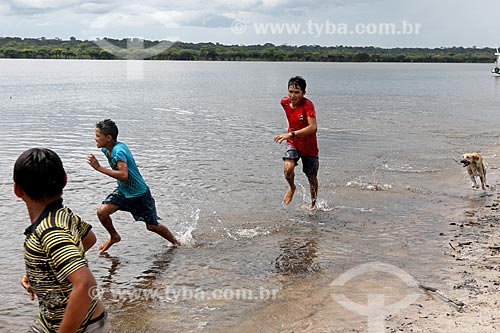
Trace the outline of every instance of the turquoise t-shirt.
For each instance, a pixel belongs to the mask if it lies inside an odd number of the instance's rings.
[[[139,171],[132,155],[127,145],[121,142],[116,142],[110,154],[106,148],[101,148],[102,151],[108,159],[109,164],[112,169],[117,170],[117,164],[119,160],[127,163],[128,171],[128,180],[124,182],[117,180],[118,186],[118,190],[123,193],[126,198],[137,197],[143,195],[147,190],[147,185]]]

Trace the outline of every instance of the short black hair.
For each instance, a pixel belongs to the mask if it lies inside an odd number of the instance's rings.
[[[116,139],[117,141],[118,132],[119,134],[118,128],[114,121],[110,119],[105,119],[96,123],[96,128],[98,128],[102,134],[107,135],[111,135],[115,141]]]
[[[52,197],[56,195],[61,195],[65,184],[66,173],[61,160],[55,152],[46,148],[31,148],[22,153],[15,162],[13,175],[14,181],[27,195],[33,199],[38,200],[48,197]]]
[[[288,82],[288,87],[292,86],[295,87],[300,87],[303,92],[307,91],[306,90],[306,80],[300,76],[297,76],[290,78]]]

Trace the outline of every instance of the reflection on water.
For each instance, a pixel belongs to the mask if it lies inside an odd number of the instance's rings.
[[[173,247],[170,247],[163,253],[159,255],[157,259],[152,262],[152,266],[148,269],[141,272],[141,274],[136,278],[139,280],[138,283],[141,287],[146,288],[150,287],[154,281],[158,277],[166,272],[169,265],[173,258],[177,248]]]
[[[115,331],[120,332],[159,332],[156,330],[144,330],[150,320],[155,318],[147,313],[149,307],[154,307],[159,302],[163,302],[167,295],[164,288],[160,288],[157,284],[157,280],[163,275],[168,273],[168,268],[175,255],[177,248],[169,247],[156,255],[154,260],[148,264],[148,268],[142,271],[134,278],[125,283],[121,283],[114,278],[119,274],[124,265],[121,261],[119,256],[112,256],[108,254],[104,254],[100,256],[109,264],[108,274],[101,276],[99,288],[101,298],[106,305],[109,312],[113,314],[113,326]]]
[[[480,150],[490,166],[496,167],[499,112],[498,78],[490,78],[488,65],[360,64],[145,62],[144,80],[127,81],[124,61],[50,61],[0,60],[0,207],[2,255],[0,259],[0,288],[5,291],[0,302],[0,331],[13,332],[32,320],[38,310],[18,285],[23,270],[22,233],[28,222],[24,204],[12,194],[12,167],[17,156],[28,147],[41,146],[52,148],[61,156],[69,178],[64,194],[65,203],[92,225],[100,242],[109,236],[95,216],[102,199],[115,188],[115,181],[92,170],[84,159],[93,152],[103,164],[105,159],[94,146],[94,123],[105,118],[115,119],[120,129],[120,139],[129,145],[157,203],[157,209],[164,222],[187,246],[172,250],[164,239],[148,232],[141,223],[134,223],[129,214],[116,213],[115,220],[123,241],[113,246],[108,256],[100,256],[95,248],[88,251],[89,264],[103,291],[103,298],[118,332],[279,331],[322,331],[307,320],[332,304],[325,297],[331,278],[359,263],[378,261],[401,267],[420,280],[445,283],[433,267],[443,271],[441,233],[448,223],[447,217],[465,207],[485,203],[481,192],[470,190],[469,179],[451,158],[467,151]],[[319,130],[320,159],[318,211],[309,212],[301,207],[309,201],[306,178],[298,171],[296,179],[300,192],[289,207],[280,204],[287,185],[282,176],[282,146],[273,142],[273,136],[286,129],[286,119],[279,105],[288,78],[297,72],[308,79],[308,95],[316,104]],[[327,311],[317,321],[337,320],[335,329],[349,331],[363,319]],[[276,292],[277,298],[262,297],[240,298],[233,296],[247,289],[258,295]],[[491,185],[499,178],[494,170],[489,175]],[[144,299],[144,291],[161,291]]]
[[[110,256],[108,253],[104,253],[100,255],[112,264],[110,265],[108,270],[108,274],[104,275],[101,276],[102,283],[99,285],[105,290],[107,286],[108,287],[114,282],[113,277],[116,274],[119,267],[121,263],[119,257],[114,256]]]
[[[110,264],[107,274],[100,277],[101,282],[99,286],[103,300],[105,301],[116,302],[118,297],[119,304],[116,305],[120,311],[134,303],[144,301],[140,297],[134,299],[135,294],[133,290],[142,289],[150,289],[159,277],[167,272],[171,261],[173,260],[176,248],[170,247],[163,252],[156,255],[156,259],[149,263],[148,268],[144,270],[131,281],[123,285],[114,279],[115,275],[119,274],[120,269],[123,264],[118,256],[112,256],[106,253],[100,255],[104,260]],[[116,287],[120,285],[120,295],[116,294]]]
[[[313,262],[317,256],[318,245],[316,239],[290,238],[279,242],[279,247],[282,253],[275,259],[275,267],[277,272],[284,275],[310,273],[319,272],[321,269],[320,264]]]

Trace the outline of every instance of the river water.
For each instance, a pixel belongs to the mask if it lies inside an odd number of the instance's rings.
[[[29,223],[25,206],[12,192],[12,167],[18,155],[27,148],[41,146],[55,150],[63,160],[69,181],[64,193],[65,203],[92,225],[100,243],[108,236],[94,214],[103,198],[116,187],[114,181],[88,167],[85,155],[93,153],[105,164],[104,156],[94,147],[94,125],[105,117],[115,120],[120,130],[119,139],[129,145],[155,199],[160,217],[185,245],[176,250],[126,213],[118,212],[114,221],[123,241],[111,248],[108,255],[99,255],[96,246],[88,252],[88,259],[117,332],[296,332],[365,330],[368,316],[341,306],[333,291],[343,272],[353,277],[342,293],[359,304],[366,304],[366,297],[376,290],[394,301],[415,291],[395,277],[400,269],[414,281],[447,287],[446,227],[454,217],[468,207],[483,205],[496,187],[497,169],[488,169],[490,188],[487,192],[471,189],[470,179],[456,162],[464,152],[480,150],[488,166],[498,164],[500,80],[491,76],[489,64],[393,64],[217,62],[0,60],[0,210],[2,255],[0,259],[0,332],[24,332],[39,310],[18,284],[23,273],[23,232]],[[318,210],[308,211],[308,183],[299,166],[296,178],[298,189],[292,203],[285,207],[281,202],[286,189],[281,158],[284,146],[273,142],[273,136],[287,130],[286,118],[278,102],[287,90],[287,79],[300,74],[308,81],[307,96],[316,104],[320,158]],[[369,269],[355,278],[358,267]]]

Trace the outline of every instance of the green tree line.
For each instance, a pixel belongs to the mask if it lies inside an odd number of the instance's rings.
[[[432,48],[392,48],[339,46],[330,46],[308,45],[298,46],[266,44],[260,45],[224,45],[217,43],[193,43],[121,39],[121,40],[105,38],[99,41],[82,41],[72,37],[68,40],[39,38],[2,37],[0,41],[0,58],[55,59],[98,59],[102,60],[119,59],[181,60],[196,61],[275,61],[338,62],[410,62],[491,63],[495,60],[493,48],[460,47]]]

